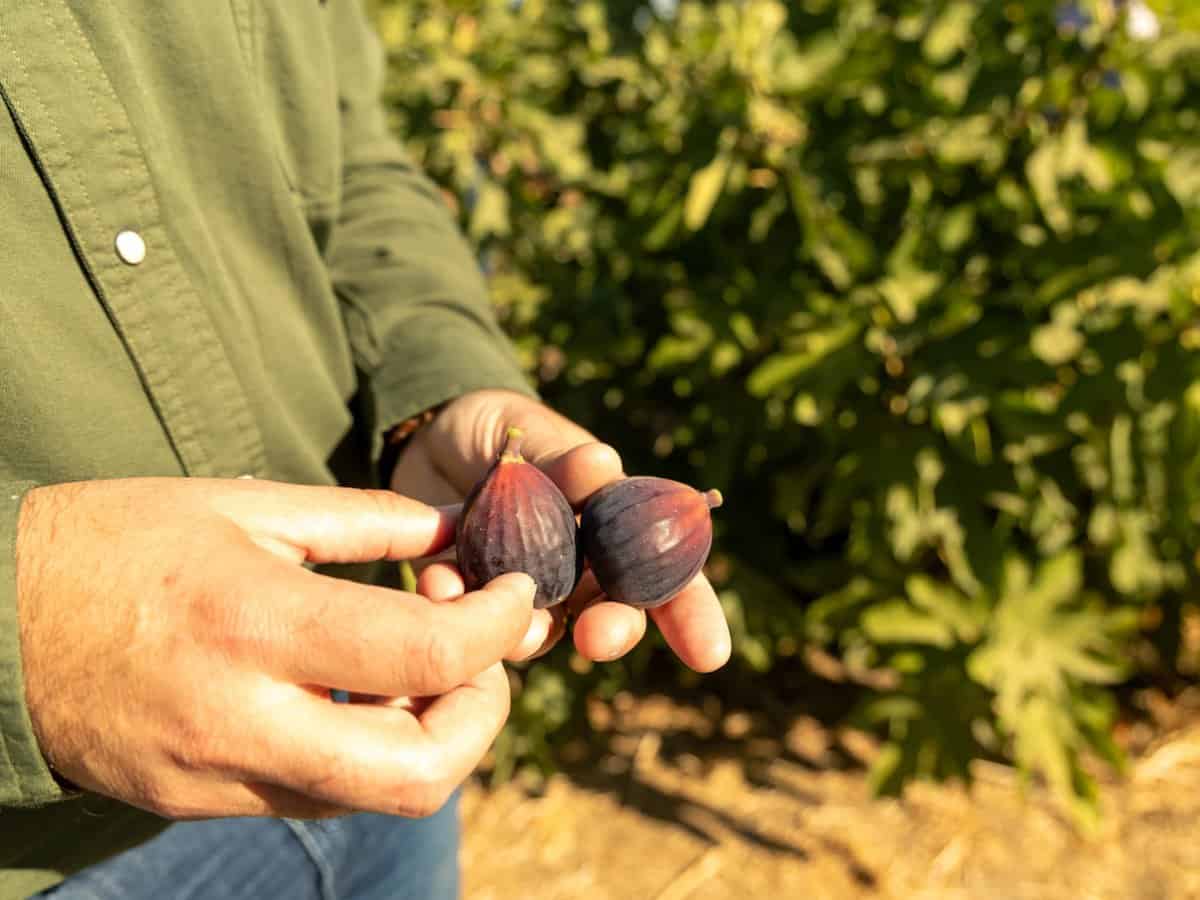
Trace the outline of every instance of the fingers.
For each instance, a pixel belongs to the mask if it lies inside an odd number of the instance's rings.
[[[649,612],[669,645],[686,665],[699,672],[715,671],[727,662],[731,652],[731,640],[728,625],[718,599],[706,578],[701,573],[682,592],[666,604]],[[646,614],[641,610],[606,600],[590,571],[585,574],[574,596],[568,601],[579,613],[573,629],[575,647],[580,654],[595,661],[612,661],[631,651],[645,635]]]
[[[457,597],[465,593],[465,586],[459,570],[450,563],[440,562],[431,565],[424,569],[418,577],[416,586],[417,592],[436,602],[443,602]]]
[[[549,609],[533,611],[525,636],[506,654],[505,659],[516,662],[530,659],[547,652],[565,631],[566,605],[560,604]],[[424,569],[417,581],[417,591],[437,603],[461,596],[465,588],[460,574],[456,567],[446,563],[435,563]]]
[[[731,653],[731,637],[725,616],[715,592],[704,575],[700,574],[678,595],[666,604],[649,612],[669,645],[684,663],[697,672],[706,673],[718,669],[728,661]]]
[[[231,483],[212,500],[213,506],[247,533],[257,544],[289,560],[322,563],[368,562],[381,559],[410,559],[434,554],[453,543],[457,509],[436,508],[389,491],[294,485],[246,480]]]
[[[500,576],[481,589],[438,604],[415,594],[346,582],[280,563],[281,571],[272,579],[255,611],[266,624],[262,650],[275,674],[299,684],[312,684],[354,692],[390,696],[421,696],[439,694],[456,687],[505,657],[523,638],[529,628],[535,583],[526,575],[515,573]]]
[[[497,664],[462,686],[439,697],[417,717],[402,708],[384,705],[333,704],[293,689],[285,704],[271,704],[277,712],[268,719],[271,729],[254,737],[262,747],[252,764],[255,779],[266,780],[325,805],[416,817],[432,815],[478,764],[503,725],[510,707],[509,683],[501,666]]]
[[[645,637],[646,615],[642,610],[605,600],[590,570],[585,572],[580,584],[568,601],[548,610],[535,611],[526,635],[505,657],[511,661],[528,660],[547,652],[565,631],[567,609],[578,614],[572,630],[575,648],[584,657],[597,662],[612,661],[631,651]],[[724,665],[731,655],[731,636],[723,611],[712,587],[703,575],[699,575],[678,596],[650,613],[668,644],[685,664],[699,672],[711,672]],[[461,578],[452,566],[438,564],[426,570],[418,584],[418,591],[433,597],[457,596],[462,590]]]
[[[547,609],[535,611],[525,636],[505,657],[506,661],[515,662],[528,661],[549,652],[566,631],[566,606],[561,603]]]
[[[587,607],[579,615],[573,627],[573,636],[576,649],[582,656],[595,661],[609,661],[617,659],[632,650],[644,636],[646,628],[646,616],[642,610],[610,601],[603,600]]]
[[[543,470],[558,486],[572,506],[579,508],[593,492],[623,476],[622,463],[618,453],[613,447],[602,443],[589,443],[550,457],[543,465]]]
[[[589,569],[567,603],[534,613],[525,637],[505,657],[511,661],[529,660],[547,652],[565,631],[567,610],[574,611],[573,639],[576,650],[585,658],[598,662],[612,661],[628,653],[644,638],[647,625],[646,613],[639,609],[606,600]],[[701,574],[674,599],[650,613],[667,642],[685,664],[699,672],[715,671],[727,662],[731,652],[731,638],[726,620],[717,598],[706,578]],[[454,567],[440,564],[426,570],[418,584],[419,592],[438,599],[456,596],[462,592],[461,578]]]

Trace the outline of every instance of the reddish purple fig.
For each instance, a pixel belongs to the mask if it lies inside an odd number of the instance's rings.
[[[533,578],[537,586],[534,603],[536,608],[547,608],[564,600],[576,586],[582,571],[582,556],[579,552],[576,521],[571,506],[552,480],[520,455],[520,429],[510,428],[503,448],[490,469],[465,501],[457,526],[456,539],[457,561],[467,590],[475,590],[502,574],[521,571]]]
[[[708,556],[712,542],[711,509],[721,505],[722,497],[716,489],[702,493],[685,484],[657,477],[632,477],[610,484],[591,495],[582,512],[580,526],[581,547],[601,588],[615,601],[642,608],[658,607],[677,595],[700,571]]]

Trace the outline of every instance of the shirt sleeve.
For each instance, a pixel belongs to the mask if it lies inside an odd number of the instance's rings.
[[[470,391],[485,388],[506,388],[534,395],[496,319],[478,263],[435,185],[417,169],[388,128],[381,96],[386,69],[382,48],[365,17],[358,0],[331,0],[332,36],[336,56],[343,137],[342,212],[334,228],[329,257],[334,286],[342,304],[357,365],[368,375],[375,436],[403,419]]]
[[[45,805],[68,796],[53,776],[38,746],[26,704],[17,614],[15,549],[17,523],[20,507],[26,493],[37,485],[31,483],[0,479],[0,807],[24,807]]]

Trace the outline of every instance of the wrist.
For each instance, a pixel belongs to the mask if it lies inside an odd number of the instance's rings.
[[[437,416],[451,401],[447,401],[422,411],[394,425],[385,431],[383,445],[378,467],[378,474],[381,485],[390,486],[397,461],[416,433],[434,421]]]

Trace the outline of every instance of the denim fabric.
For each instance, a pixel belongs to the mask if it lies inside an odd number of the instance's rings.
[[[414,820],[364,814],[317,822],[269,819],[229,819],[175,824],[150,842],[81,872],[35,897],[61,900],[325,900],[457,900],[459,895],[457,795],[433,818]]]

